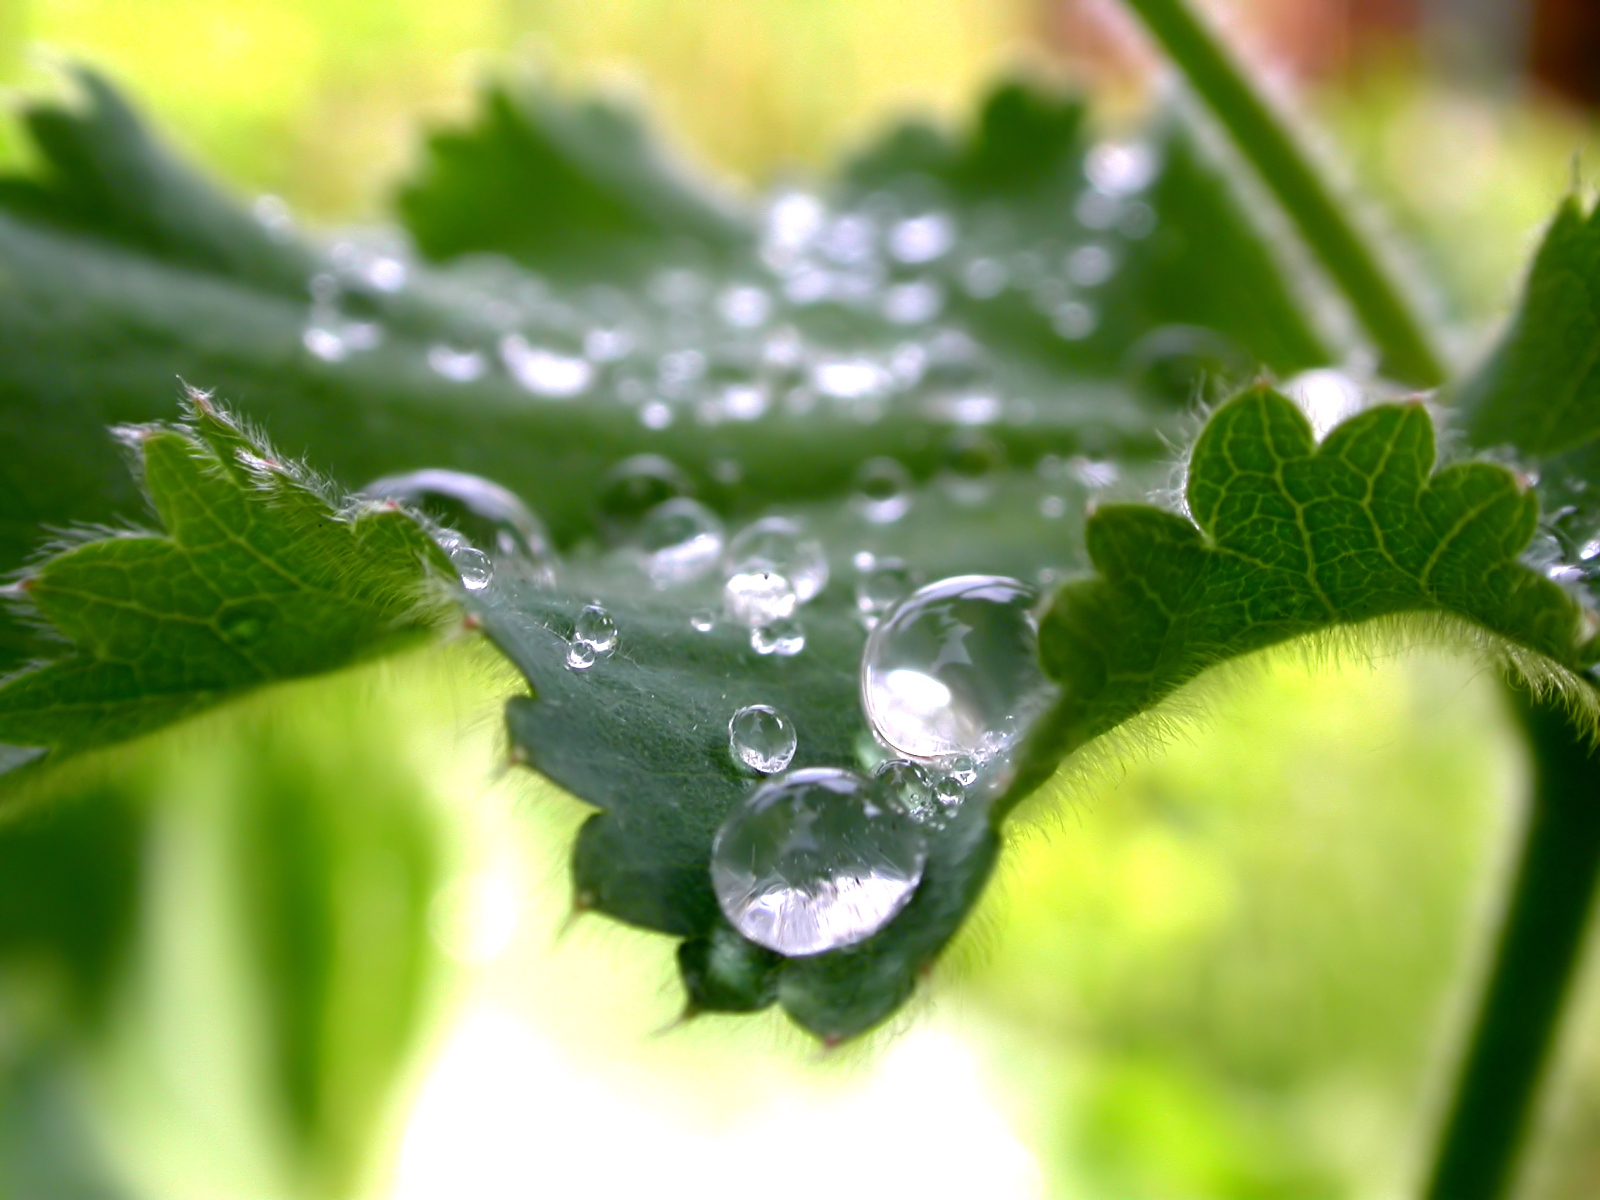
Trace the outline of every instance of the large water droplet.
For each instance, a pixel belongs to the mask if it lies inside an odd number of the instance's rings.
[[[858,942],[878,931],[907,904],[920,881],[926,860],[925,842],[914,822],[878,800],[870,784],[848,771],[812,767],[765,783],[727,816],[712,843],[711,877],[720,907],[733,926],[748,939],[786,956],[812,955]]]
[[[751,632],[751,646],[758,654],[782,657],[792,657],[802,652],[805,645],[805,635],[803,629],[797,621],[792,619],[780,619],[754,628]]]
[[[908,470],[896,459],[885,457],[877,457],[864,461],[856,471],[851,504],[866,520],[874,524],[888,524],[897,521],[909,511],[912,501],[912,479]]]
[[[813,598],[825,587],[829,577],[829,567],[826,553],[818,540],[806,536],[800,523],[789,518],[774,516],[758,520],[737,535],[729,545],[725,559],[725,570],[731,575],[765,572],[782,576],[792,587],[796,602],[803,604]]]
[[[959,576],[934,583],[917,591],[871,632],[863,655],[860,690],[867,719],[878,739],[897,753],[915,759],[941,759],[961,754],[984,760],[1012,746],[1049,701],[1053,688],[1039,664],[1033,590],[1013,579],[991,576]]]
[[[744,767],[762,774],[775,774],[786,769],[794,756],[797,746],[797,736],[793,723],[774,707],[759,704],[740,708],[729,721],[729,747],[733,758]]]
[[[510,556],[518,556],[537,563],[548,559],[552,551],[548,536],[541,522],[516,494],[492,480],[460,471],[434,468],[378,478],[361,489],[365,495],[396,500],[417,508],[465,536],[472,544]]]
[[[720,519],[704,505],[684,496],[664,502],[650,510],[640,522],[633,541],[644,556],[646,570],[655,586],[664,587],[687,583],[702,576],[715,564],[723,550],[723,529]]]
[[[724,607],[730,618],[739,623],[754,628],[792,615],[798,602],[795,590],[787,578],[774,571],[759,569],[736,573],[727,579],[724,589]]]

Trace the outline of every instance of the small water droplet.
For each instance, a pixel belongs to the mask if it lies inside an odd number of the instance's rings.
[[[427,353],[427,361],[430,369],[443,378],[452,382],[463,383],[476,381],[484,375],[487,368],[487,361],[484,355],[475,350],[459,350],[442,343],[431,346]]]
[[[317,358],[327,362],[341,362],[347,357],[350,349],[339,332],[322,324],[312,324],[305,329],[302,336],[302,341],[307,351]]]
[[[605,657],[615,649],[618,637],[618,630],[615,620],[605,608],[598,604],[589,604],[584,607],[575,621],[571,641],[588,645],[598,657]]]
[[[1081,340],[1089,336],[1094,330],[1098,322],[1098,315],[1092,306],[1082,301],[1075,300],[1062,303],[1054,309],[1051,319],[1053,327],[1059,336],[1066,340],[1073,341]]]
[[[924,767],[907,759],[891,759],[882,763],[874,770],[872,779],[880,785],[890,800],[920,824],[934,825],[943,815],[935,802],[933,779]]]
[[[965,798],[965,786],[958,777],[950,773],[942,773],[934,780],[933,789],[934,800],[946,811],[957,809]]]
[[[594,381],[595,371],[593,365],[584,358],[560,354],[546,348],[531,346],[521,334],[508,334],[500,340],[501,360],[521,387],[537,396],[553,400],[571,399],[586,392]]]
[[[1041,497],[1039,503],[1040,514],[1047,519],[1055,520],[1063,517],[1067,510],[1067,504],[1065,498],[1061,496],[1048,494]]]
[[[991,299],[1003,292],[1009,281],[1010,273],[1004,263],[992,257],[980,257],[970,261],[964,268],[962,274],[962,286],[969,295],[976,299]]]
[[[1048,702],[1053,690],[1039,663],[1036,624],[1031,609],[1037,595],[1018,580],[992,576],[960,576],[939,581],[915,592],[871,632],[863,655],[861,685],[863,708],[878,740],[905,757],[937,760],[965,754],[981,761],[1012,746]]]
[[[566,666],[572,671],[583,671],[592,667],[597,657],[594,647],[586,642],[573,641],[568,644],[565,660]]]
[[[708,633],[714,630],[716,622],[716,614],[710,609],[701,609],[691,614],[689,621],[691,628],[700,633]]]
[[[969,755],[956,755],[943,763],[947,775],[954,779],[963,788],[970,787],[977,777],[978,771],[977,762]]]
[[[594,327],[585,332],[583,344],[584,357],[593,363],[607,363],[621,361],[633,351],[634,337],[624,328]]]
[[[740,329],[755,329],[765,324],[771,315],[772,299],[763,288],[747,285],[727,288],[718,299],[718,310],[723,320],[730,326]]]
[[[686,497],[679,497],[664,502],[651,509],[639,523],[633,542],[644,557],[646,570],[655,586],[664,587],[687,583],[702,576],[715,564],[723,549],[723,527],[719,518],[702,504]]]
[[[800,523],[787,517],[773,516],[753,522],[729,543],[723,569],[730,575],[766,572],[783,577],[792,588],[797,603],[803,604],[814,598],[826,585],[830,574],[827,557],[820,541],[806,536]]]
[[[814,366],[812,372],[812,384],[819,393],[836,399],[855,400],[875,398],[889,389],[893,378],[886,369],[872,359],[856,358],[823,360]]]
[[[792,657],[802,652],[805,645],[805,635],[799,623],[792,619],[779,619],[754,628],[751,632],[751,646],[757,653],[765,656]]]
[[[911,567],[903,560],[896,558],[874,559],[859,572],[854,588],[857,610],[874,624],[908,596],[915,589],[915,575]]]
[[[826,226],[817,246],[824,257],[839,266],[854,266],[868,262],[874,256],[877,233],[876,223],[869,217],[859,213],[845,213],[838,216]]]
[[[664,429],[671,424],[674,414],[670,406],[660,401],[654,401],[643,406],[640,410],[640,420],[645,427],[654,430]]]
[[[856,471],[851,505],[871,524],[890,524],[896,522],[908,512],[911,506],[913,481],[909,472],[899,461],[884,456],[865,460]]]
[[[872,786],[849,771],[812,767],[766,782],[730,813],[713,839],[711,878],[722,912],[745,938],[790,957],[815,954],[861,941],[879,930],[906,905],[919,883],[926,860],[926,846],[920,830],[908,817],[874,802]]]
[[[956,226],[952,218],[944,213],[933,212],[898,221],[889,231],[888,246],[890,254],[900,262],[911,264],[927,263],[942,257],[954,246],[956,239]]]
[[[911,325],[923,324],[936,318],[944,307],[944,290],[935,282],[927,280],[917,280],[892,286],[886,289],[883,298],[883,313],[886,319],[894,324]]]
[[[1116,268],[1116,256],[1106,247],[1093,242],[1076,248],[1068,254],[1063,265],[1069,281],[1081,287],[1096,287],[1110,279]]]
[[[978,430],[966,429],[953,434],[943,448],[944,468],[940,477],[941,486],[955,503],[971,506],[984,503],[992,493],[996,476],[1005,463],[1005,448],[991,436]]]
[[[758,704],[740,708],[729,721],[729,748],[734,760],[750,770],[769,775],[786,770],[797,749],[797,735],[792,722],[778,710],[768,705]]]
[[[484,552],[468,544],[463,539],[446,548],[447,554],[458,573],[462,584],[468,591],[480,591],[487,587],[493,578],[493,564]]]
[[[754,570],[734,573],[726,580],[723,597],[725,612],[737,623],[754,628],[792,615],[798,602],[794,587],[786,577],[776,572],[759,568]]]
[[[1086,155],[1084,165],[1085,174],[1091,184],[1100,191],[1112,196],[1127,196],[1141,191],[1153,181],[1157,167],[1156,156],[1149,146],[1138,143],[1102,142],[1091,148]]]

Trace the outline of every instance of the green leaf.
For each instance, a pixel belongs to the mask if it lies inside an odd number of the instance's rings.
[[[1527,456],[1549,456],[1576,449],[1600,435],[1600,207],[1585,214],[1577,197],[1569,197],[1558,209],[1533,260],[1516,313],[1489,359],[1455,390],[1454,403],[1462,413],[1469,437],[1479,446],[1510,445]]]
[[[591,277],[601,270],[626,270],[667,257],[716,259],[747,246],[752,230],[730,201],[716,197],[666,160],[633,113],[601,100],[569,104],[543,87],[527,86],[514,93],[503,85],[490,85],[483,92],[477,124],[467,130],[438,132],[429,139],[421,176],[400,190],[397,208],[424,254],[437,259],[496,250],[555,273]]]
[[[325,487],[278,455],[200,393],[192,393],[190,420],[182,426],[148,426],[127,430],[162,533],[109,532],[66,548],[23,577],[15,591],[72,646],[67,656],[17,672],[0,685],[0,741],[64,752],[131,737],[265,683],[329,670],[385,651],[430,628],[437,607],[423,595],[428,569],[446,566],[442,553],[412,519],[394,507],[338,505]]]
[[[1136,715],[1216,663],[1296,637],[1400,614],[1436,614],[1465,619],[1495,637],[1570,671],[1593,661],[1599,646],[1567,591],[1518,560],[1538,526],[1538,500],[1507,469],[1487,463],[1458,463],[1436,471],[1432,422],[1421,404],[1379,405],[1342,423],[1318,445],[1306,418],[1292,402],[1259,386],[1216,411],[1193,449],[1185,488],[1191,518],[1145,506],[1105,506],[1089,519],[1085,540],[1098,577],[1064,586],[1041,623],[1041,657],[1064,693],[1035,736],[1015,794],[1024,794],[1066,753]]]

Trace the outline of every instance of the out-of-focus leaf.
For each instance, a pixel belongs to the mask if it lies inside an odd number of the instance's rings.
[[[1585,214],[1578,198],[1570,196],[1558,209],[1533,260],[1515,316],[1489,359],[1456,389],[1455,402],[1463,414],[1470,438],[1479,445],[1511,444],[1522,454],[1542,457],[1572,450],[1600,435],[1600,206]]]
[[[415,1033],[429,975],[430,955],[426,916],[437,878],[434,834],[416,777],[385,754],[352,722],[327,742],[349,748],[339,759],[311,753],[278,726],[269,726],[243,750],[234,775],[239,789],[235,856],[249,949],[258,971],[274,1081],[294,1139],[297,1172],[311,1195],[351,1195],[367,1163],[372,1133]]]
[[[444,554],[408,516],[391,506],[337,506],[323,487],[196,393],[189,422],[181,426],[147,426],[127,431],[139,452],[139,468],[164,533],[114,532],[72,545],[23,577],[16,590],[72,647],[65,657],[15,673],[0,686],[0,741],[64,752],[137,735],[263,683],[324,671],[381,652],[426,630],[435,618],[423,592],[429,568],[445,569]]]
[[[634,114],[601,100],[570,104],[542,88],[493,85],[485,88],[476,125],[466,130],[437,132],[429,139],[422,174],[399,193],[398,210],[425,255],[442,259],[475,252],[503,252],[544,270],[586,279],[611,270],[626,271],[664,259],[716,261],[748,245],[752,229],[730,201],[715,196],[667,161]]]

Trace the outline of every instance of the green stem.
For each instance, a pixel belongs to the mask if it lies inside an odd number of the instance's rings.
[[[1536,780],[1527,829],[1491,974],[1440,1142],[1426,1195],[1429,1200],[1495,1200],[1508,1194],[1540,1082],[1582,946],[1600,870],[1600,756],[1587,733],[1574,727],[1560,704],[1535,701],[1519,688],[1513,698],[1532,753]]]
[[[1226,128],[1292,219],[1317,257],[1345,294],[1362,325],[1379,349],[1387,374],[1415,385],[1431,387],[1444,381],[1445,370],[1427,329],[1391,273],[1332,192],[1288,128],[1185,0],[1127,0]]]

